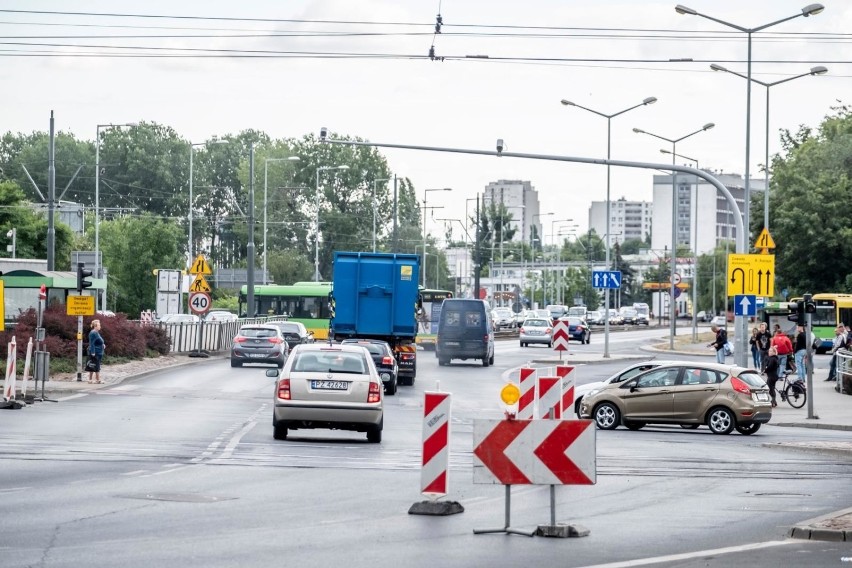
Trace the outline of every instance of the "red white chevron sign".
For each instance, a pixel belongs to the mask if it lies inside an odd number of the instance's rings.
[[[560,320],[557,320],[553,326],[552,333],[553,349],[556,351],[569,351],[569,329],[568,322]]]
[[[523,484],[550,485],[590,485],[596,483],[596,442],[594,422],[590,420],[474,420],[474,446],[473,483],[484,483],[510,485]]]

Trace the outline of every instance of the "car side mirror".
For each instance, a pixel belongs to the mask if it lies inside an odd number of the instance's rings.
[[[630,384],[630,389],[629,389],[631,393],[635,392],[638,390],[638,386],[636,384],[632,384],[631,386]]]
[[[266,375],[267,377],[276,378],[279,376],[279,370],[277,369],[270,369],[266,370]]]

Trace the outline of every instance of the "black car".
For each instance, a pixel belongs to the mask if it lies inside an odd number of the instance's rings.
[[[313,332],[307,330],[303,324],[299,322],[280,321],[278,322],[271,322],[267,325],[273,325],[279,328],[288,345],[291,349],[297,345],[310,343],[314,342]]]
[[[383,382],[386,394],[391,395],[396,394],[398,381],[399,368],[393,352],[387,342],[381,340],[363,339],[345,339],[340,343],[350,345],[359,345],[367,349]]]

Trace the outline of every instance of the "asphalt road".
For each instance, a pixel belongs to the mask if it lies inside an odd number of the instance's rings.
[[[417,383],[386,399],[385,433],[381,445],[368,444],[361,433],[295,430],[287,441],[272,440],[271,405],[273,382],[262,367],[231,369],[226,361],[210,361],[157,374],[53,404],[44,403],[0,417],[0,566],[305,566],[530,566],[837,566],[852,553],[849,543],[784,540],[788,526],[850,505],[851,466],[839,456],[792,453],[766,444],[783,439],[847,437],[849,433],[765,426],[754,436],[715,436],[703,429],[657,428],[597,432],[597,485],[556,487],[556,521],[583,525],[591,531],[586,538],[562,539],[495,534],[475,535],[472,530],[504,526],[504,487],[471,483],[473,420],[503,417],[498,391],[517,366],[553,352],[522,348],[509,341],[499,343],[494,368],[463,362],[440,368],[431,353],[420,353]],[[439,386],[453,396],[448,499],[462,503],[466,512],[447,517],[410,516],[407,509],[419,500],[422,391]],[[510,524],[524,531],[550,522],[548,486],[513,486]],[[613,353],[633,353],[659,331],[612,334]],[[606,377],[624,362],[577,366],[577,384]],[[594,336],[591,345],[570,344],[577,351],[600,352],[603,343]]]

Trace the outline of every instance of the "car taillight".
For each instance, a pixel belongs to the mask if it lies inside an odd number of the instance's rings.
[[[527,333],[526,332],[524,327],[521,327],[520,329],[520,333],[523,334]]]
[[[740,379],[736,377],[731,377],[731,385],[733,389],[737,392],[745,394],[751,396],[751,390],[749,386],[745,382]]]
[[[282,339],[277,337],[271,337],[273,338],[269,338],[269,342],[275,344],[279,344],[283,343]]]
[[[411,353],[402,353],[401,355],[401,359],[404,360],[411,360],[415,359],[415,355]]]
[[[487,343],[489,340],[489,335],[487,334],[483,336],[483,341]]]
[[[369,403],[373,403],[380,402],[381,398],[381,387],[378,383],[370,381],[369,386],[367,401]]]
[[[247,339],[247,338],[243,336],[238,336],[233,339],[234,343],[242,343],[248,340]]]
[[[278,381],[277,396],[280,399],[289,400],[291,399],[290,384],[290,378],[283,378]]]
[[[393,365],[394,360],[393,358],[389,356],[385,356],[382,360],[382,365]]]
[[[584,326],[580,325],[578,325],[577,328],[577,330],[581,331],[581,332],[585,330]]]
[[[551,334],[552,330],[552,328],[548,327],[546,330],[547,335],[548,334]]]

